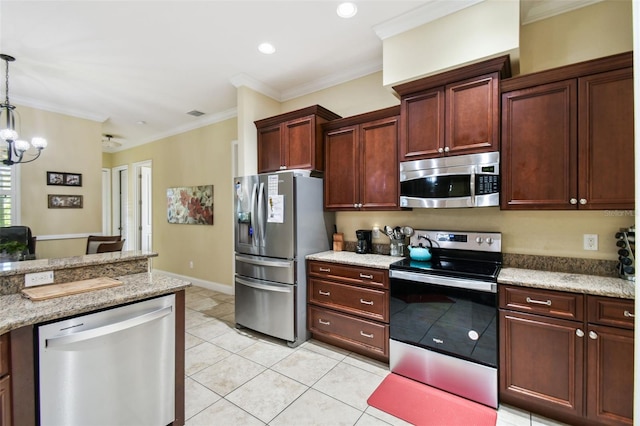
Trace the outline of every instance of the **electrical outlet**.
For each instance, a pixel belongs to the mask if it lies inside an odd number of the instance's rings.
[[[25,273],[25,287],[35,286],[47,284],[52,284],[54,281],[54,271],[44,271],[46,272],[30,273]]]
[[[584,234],[583,246],[584,250],[588,250],[597,251],[598,249],[598,235],[596,234]]]

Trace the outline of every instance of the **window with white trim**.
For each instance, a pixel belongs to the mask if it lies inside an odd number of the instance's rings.
[[[0,163],[0,226],[9,226],[18,224],[17,216],[19,203],[17,185],[17,175],[18,173],[17,166],[10,166]],[[0,157],[5,158],[6,148],[5,149],[0,150]]]

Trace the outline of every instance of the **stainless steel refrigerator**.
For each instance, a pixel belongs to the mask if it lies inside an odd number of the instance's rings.
[[[328,250],[334,227],[334,213],[323,212],[323,182],[321,178],[311,176],[309,171],[295,170],[235,178],[235,319],[237,327],[245,327],[278,338],[286,340],[290,347],[296,346],[309,338],[306,321],[306,255]]]

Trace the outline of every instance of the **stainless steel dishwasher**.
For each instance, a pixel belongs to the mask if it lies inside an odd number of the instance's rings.
[[[167,425],[175,420],[175,295],[169,295],[39,326],[37,330],[38,345],[39,420],[41,426],[102,425]]]

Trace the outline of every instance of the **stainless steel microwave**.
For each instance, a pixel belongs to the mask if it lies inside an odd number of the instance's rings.
[[[411,208],[450,208],[499,206],[499,188],[500,184],[499,167],[500,152],[490,152],[486,153],[473,154],[400,162],[400,206]]]

